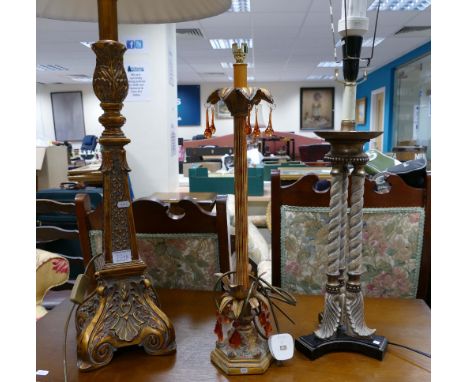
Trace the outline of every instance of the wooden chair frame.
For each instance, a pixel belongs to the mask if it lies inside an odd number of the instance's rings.
[[[37,218],[36,225],[36,244],[44,244],[53,242],[59,240],[80,240],[79,230],[75,229],[68,229],[48,224],[43,226],[41,221]],[[49,214],[66,215],[75,215],[76,208],[75,203],[65,203],[47,199],[36,199],[36,215],[45,215]],[[78,266],[83,266],[83,257],[74,257],[59,253],[62,256],[68,260],[71,268],[72,264],[76,264]],[[69,280],[68,282],[55,288],[56,290],[65,289],[71,289],[75,280]]]
[[[226,206],[227,196],[223,195],[218,195],[214,204],[216,208],[216,213],[206,211],[192,199],[187,197],[172,205],[153,198],[141,198],[132,202],[136,233],[156,233],[160,234],[191,233],[216,233],[218,241],[220,272],[226,272],[230,270],[230,243],[228,231],[227,212]],[[75,198],[77,220],[81,245],[85,264],[91,260],[91,246],[89,230],[103,230],[103,208],[101,203],[95,210],[91,210],[89,196],[85,194],[77,194]],[[179,214],[172,211],[181,212]]]

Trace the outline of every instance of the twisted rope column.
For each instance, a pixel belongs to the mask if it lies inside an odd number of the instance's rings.
[[[349,184],[348,173],[348,169],[344,165],[342,177],[343,179],[342,183],[341,198],[341,221],[340,234],[341,238],[340,245],[339,271],[340,275],[340,284],[344,284],[344,274],[346,267],[346,262],[348,247],[348,218],[347,214],[348,202],[348,190]]]
[[[328,257],[327,280],[325,298],[325,306],[322,321],[319,327],[315,332],[316,336],[323,339],[329,338],[334,335],[338,327],[342,320],[342,311],[343,299],[340,292],[340,283],[339,278],[342,232],[342,220],[343,200],[342,196],[344,176],[343,175],[343,168],[342,164],[334,164],[331,173],[332,177],[331,182],[330,200],[328,244],[327,248],[328,252]]]
[[[364,301],[361,289],[361,284],[360,277],[362,273],[362,221],[364,198],[364,188],[365,176],[364,165],[361,163],[354,163],[354,169],[352,174],[351,203],[350,213],[349,242],[348,279],[346,286],[346,295],[345,304],[347,325],[348,334],[361,337],[367,337],[374,334],[375,330],[367,327],[364,316]]]
[[[361,266],[362,240],[362,214],[364,199],[364,190],[365,172],[363,166],[356,166],[352,174],[351,179],[352,184],[351,191],[351,203],[349,221],[349,249],[348,274],[359,275],[362,273]]]
[[[341,231],[342,223],[341,225],[342,209],[342,192],[343,184],[342,169],[337,167],[332,170],[331,176],[332,174],[330,197],[329,224],[328,245],[327,244],[328,258],[328,262],[327,275],[338,275],[339,271],[340,259],[341,241],[342,235]]]

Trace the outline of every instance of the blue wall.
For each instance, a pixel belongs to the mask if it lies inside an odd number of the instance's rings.
[[[384,134],[383,151],[388,152],[392,150],[393,123],[393,106],[394,84],[394,75],[395,69],[399,66],[415,59],[431,51],[431,43],[429,42],[393,61],[368,75],[367,80],[357,86],[357,99],[366,97],[366,125],[357,125],[357,130],[367,131],[370,130],[371,92],[380,88],[385,87],[385,101],[384,124]]]
[[[199,126],[201,122],[200,93],[200,85],[178,85],[177,87],[178,109],[178,126]]]

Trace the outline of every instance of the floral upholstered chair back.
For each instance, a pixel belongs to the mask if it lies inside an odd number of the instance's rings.
[[[229,239],[225,196],[218,195],[214,203],[210,206],[203,208],[195,201],[187,197],[174,204],[169,204],[159,200],[150,198],[141,198],[132,202],[139,257],[147,264],[147,273],[153,280],[154,286],[158,288],[204,290],[212,290],[216,280],[215,273],[229,271],[230,243]],[[76,208],[80,239],[86,262],[95,255],[102,252],[103,224],[103,208],[101,204],[93,211],[86,195],[79,194],[76,198]],[[95,270],[101,269],[105,263],[102,255],[95,260]]]
[[[425,216],[423,207],[399,207],[395,208],[363,208],[363,291],[366,296],[377,297],[414,298],[417,292],[423,242],[424,222]],[[281,205],[281,285],[289,291],[304,294],[323,294],[326,281],[328,226],[328,208],[318,207],[302,207]]]
[[[218,237],[215,233],[177,234],[137,233],[137,241],[140,258],[147,264],[147,272],[153,280],[156,288],[205,290],[211,290],[216,281],[215,273],[220,272],[218,242]],[[92,255],[102,252],[102,231],[98,230],[89,231]],[[101,268],[103,263],[95,265],[97,270]]]

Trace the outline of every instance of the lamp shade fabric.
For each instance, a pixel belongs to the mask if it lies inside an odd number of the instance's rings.
[[[228,10],[231,5],[231,0],[117,0],[118,18],[119,23],[126,24],[143,24],[150,23],[154,24],[165,23],[172,23],[206,18],[220,14]],[[40,18],[45,18],[59,20],[79,21],[88,22],[98,22],[97,0],[36,0],[36,16]]]

